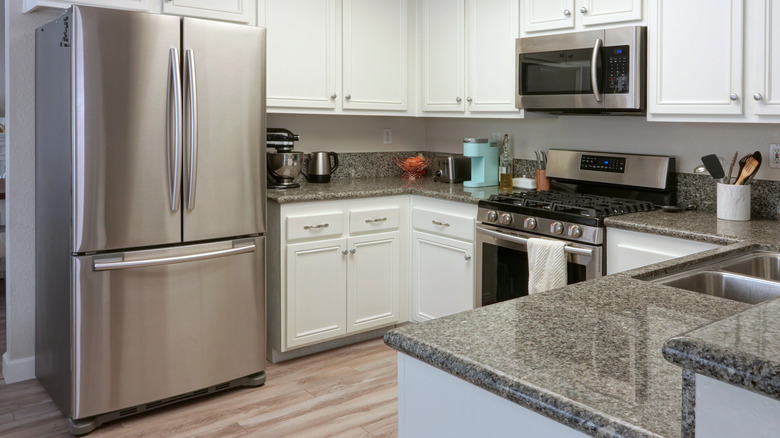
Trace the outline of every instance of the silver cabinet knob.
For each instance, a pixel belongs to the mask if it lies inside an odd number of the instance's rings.
[[[347,255],[348,253],[348,252],[346,249],[342,251],[343,256],[344,255]]]
[[[471,97],[467,97],[467,102],[471,103],[473,100]]]
[[[462,102],[462,98],[460,97],[456,97],[456,102],[458,103]]]
[[[563,12],[564,16],[568,16],[567,17],[571,15],[571,14],[570,10],[566,9]]]
[[[354,248],[350,250],[349,251],[350,254],[354,254],[356,253],[356,249]]]
[[[580,8],[580,12],[583,14],[585,14],[589,11],[588,10],[587,8],[583,6],[583,7]]]
[[[472,256],[471,258],[471,255],[466,254],[464,257],[465,260],[467,261],[471,260]]]
[[[762,100],[762,95],[759,93],[755,93],[753,96],[754,100],[758,101]]]
[[[740,98],[739,97],[736,93],[732,93],[729,97],[731,101],[736,101]]]
[[[345,95],[345,99],[348,100],[352,99],[351,98],[351,96],[352,95],[349,94]]]
[[[337,94],[335,93],[334,93],[330,95],[330,97],[333,101],[334,100],[337,98]]]

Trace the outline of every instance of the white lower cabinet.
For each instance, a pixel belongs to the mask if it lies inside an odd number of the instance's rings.
[[[606,235],[607,241],[607,271],[608,275],[700,252],[719,247],[715,244],[652,234],[625,230],[608,227]]]
[[[456,240],[414,230],[412,236],[412,282],[412,317],[414,321],[426,321],[475,308],[474,278],[474,243]]]
[[[399,249],[400,233],[396,231],[348,239],[347,288],[347,333],[356,332],[392,324],[399,321],[399,304],[400,258]]]
[[[472,309],[476,306],[475,280],[474,234],[477,206],[447,201],[417,197],[412,197],[412,233],[411,302],[410,311],[412,320],[420,322],[445,316]]]

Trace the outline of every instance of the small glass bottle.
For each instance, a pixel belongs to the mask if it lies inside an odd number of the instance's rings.
[[[511,193],[513,190],[513,159],[510,152],[509,136],[505,133],[503,141],[503,148],[499,164],[499,191],[503,193]]]

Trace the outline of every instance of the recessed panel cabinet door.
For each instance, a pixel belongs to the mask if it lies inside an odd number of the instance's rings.
[[[522,28],[524,33],[531,32],[570,29],[574,28],[574,0],[522,0],[522,11],[521,15],[523,22]]]
[[[759,37],[752,53],[753,65],[753,88],[745,91],[750,95],[746,98],[754,100],[755,115],[764,116],[775,116],[780,115],[780,3],[775,0],[754,0],[749,4],[751,14],[759,11],[761,23],[757,30]]]
[[[286,348],[292,348],[337,337],[346,334],[346,293],[347,248],[345,239],[329,240],[287,245],[287,260],[286,323]]]
[[[310,108],[335,109],[339,98],[337,84],[341,74],[339,60],[340,54],[340,2],[336,0],[265,0],[266,25],[268,29],[267,62],[267,84],[268,106],[278,108]]]
[[[464,49],[465,39],[464,0],[422,0],[419,7],[420,31],[422,95],[422,111],[452,111],[463,112],[466,104],[465,87],[465,53]],[[514,56],[508,58],[511,63]],[[510,81],[509,86],[515,82]]]
[[[170,14],[198,17],[246,23],[250,22],[250,0],[164,0],[162,3],[163,13]]]
[[[399,296],[400,288],[399,281],[400,271],[399,240],[400,232],[394,232],[374,234],[347,240],[350,253],[348,262],[347,279],[347,332],[355,332],[388,325],[399,321]]]
[[[651,0],[649,5],[648,48],[648,114],[701,114],[740,115],[743,111],[743,100],[750,97],[743,95],[743,48],[744,44],[743,27],[744,0]]]
[[[342,101],[344,109],[401,110],[407,110],[407,55],[408,21],[407,16],[408,0],[343,0],[343,82],[342,91],[344,95]]]
[[[475,244],[415,231],[412,235],[412,320],[420,322],[445,316],[464,311],[473,309],[475,305],[474,270],[473,251]]]
[[[642,0],[580,0],[576,12],[579,22],[584,26],[621,22],[626,21],[641,20],[642,16]]]

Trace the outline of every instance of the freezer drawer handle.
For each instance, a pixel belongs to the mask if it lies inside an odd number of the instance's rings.
[[[95,271],[100,271],[147,267],[199,261],[216,258],[254,252],[256,248],[254,244],[229,249],[189,255],[140,260],[101,262],[97,260],[93,262]]]

